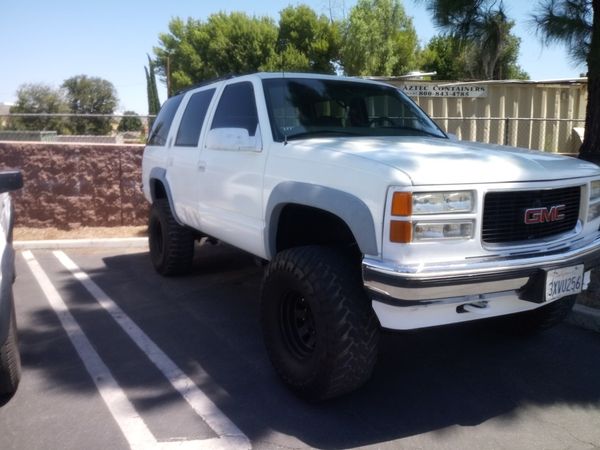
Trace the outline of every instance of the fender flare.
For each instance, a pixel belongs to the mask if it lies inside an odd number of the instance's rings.
[[[156,182],[158,181],[163,185],[172,215],[178,224],[184,226],[183,222],[179,219],[175,211],[173,199],[169,184],[166,178],[166,169],[159,167],[155,167],[150,171],[149,178],[149,185],[152,202],[156,201]]]
[[[349,228],[363,254],[377,255],[378,251],[375,226],[371,213],[367,205],[357,197],[341,190],[313,184],[289,181],[278,184],[272,191],[265,210],[266,225],[265,234],[265,246],[269,259],[276,254],[276,243],[278,226],[281,213],[284,207],[289,204],[296,204],[316,208],[333,214],[340,218]]]

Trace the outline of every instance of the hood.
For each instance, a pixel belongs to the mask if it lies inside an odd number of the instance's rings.
[[[411,179],[414,185],[427,185],[538,181],[595,176],[600,175],[600,168],[594,164],[570,157],[537,151],[496,145],[416,136],[367,137],[336,139],[314,139],[296,142],[304,147],[340,152],[372,160],[399,169]]]

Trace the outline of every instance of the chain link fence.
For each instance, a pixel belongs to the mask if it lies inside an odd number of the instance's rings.
[[[97,143],[118,144],[133,144],[144,143],[149,129],[155,116],[144,116],[129,114],[124,115],[102,114],[80,114],[58,113],[51,114],[13,113],[11,114],[0,115],[0,141],[59,142]]]
[[[0,141],[84,142],[89,143],[144,143],[154,116],[91,114],[87,115],[65,114],[9,114],[0,116]],[[569,153],[577,153],[583,138],[584,120],[576,119],[489,117],[432,117],[444,131],[454,134],[462,140],[513,146],[550,152]]]
[[[437,124],[446,132],[454,134],[461,140],[506,145],[549,152],[570,153],[577,153],[582,142],[585,119],[524,118],[496,117],[461,117],[433,117]]]

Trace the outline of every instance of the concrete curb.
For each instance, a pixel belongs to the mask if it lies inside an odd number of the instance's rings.
[[[34,250],[38,249],[53,250],[62,249],[85,248],[148,248],[148,239],[145,237],[137,238],[105,238],[52,240],[41,240],[13,241],[13,247],[17,250]]]
[[[600,332],[600,310],[582,305],[576,304],[571,312],[567,317],[565,321],[570,324],[593,331]]]

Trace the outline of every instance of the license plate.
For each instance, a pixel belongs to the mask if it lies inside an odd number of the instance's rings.
[[[570,295],[576,294],[582,291],[584,280],[584,264],[575,266],[551,270],[547,272],[546,280],[545,301],[551,301]]]

